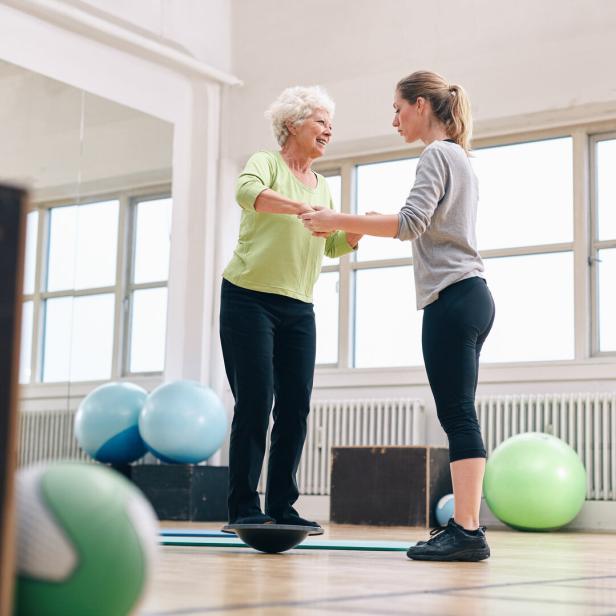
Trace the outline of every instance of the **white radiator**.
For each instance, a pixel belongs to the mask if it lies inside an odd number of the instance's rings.
[[[21,467],[39,462],[64,459],[70,459],[87,461],[91,460],[79,446],[74,436],[73,428],[75,412],[71,410],[64,409],[60,410],[30,411],[20,413],[20,425],[18,451],[18,462]]]
[[[577,451],[587,471],[587,500],[616,501],[616,393],[604,394],[570,394],[481,397],[476,402],[481,427],[487,450],[489,455],[499,443],[516,434],[533,431],[550,433],[564,440]]]
[[[18,451],[18,466],[25,466],[41,462],[60,460],[77,460],[93,462],[92,458],[81,449],[74,435],[74,427],[75,411],[64,409],[59,410],[29,411],[20,413],[20,421]],[[148,453],[134,464],[160,464],[160,461]]]
[[[512,435],[530,431],[548,432],[568,442],[578,453],[587,471],[587,500],[616,501],[616,393],[604,394],[566,394],[481,397],[476,400],[479,418],[488,454],[499,444]],[[330,490],[331,447],[335,445],[410,445],[425,444],[425,418],[422,401],[409,399],[390,400],[354,400],[314,401],[309,417],[307,437],[298,473],[300,493],[328,495]],[[21,412],[20,419],[19,461],[21,466],[47,460],[68,459],[90,460],[77,445],[73,431],[74,411],[58,410]],[[264,492],[267,466],[265,461],[259,489]],[[149,454],[142,462],[156,463]]]
[[[425,419],[423,403],[419,400],[409,399],[381,400],[343,400],[313,401],[308,420],[307,436],[297,476],[299,490],[302,495],[330,495],[330,485],[331,446],[343,445],[417,445],[425,443]],[[269,435],[268,446],[259,485],[259,492],[265,492],[267,470],[267,459],[269,448]]]

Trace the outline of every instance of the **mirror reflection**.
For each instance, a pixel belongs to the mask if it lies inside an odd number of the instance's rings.
[[[27,186],[31,192],[31,208],[27,217],[27,228],[20,378],[21,385],[66,384],[69,398],[71,383],[106,380],[161,373],[164,368],[166,310],[172,204],[171,191],[172,124],[5,62],[0,62],[0,118],[5,137],[0,143],[0,180]]]

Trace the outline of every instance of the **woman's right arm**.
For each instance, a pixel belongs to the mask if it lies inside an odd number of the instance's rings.
[[[243,171],[238,178],[236,188],[236,200],[243,209],[256,211],[262,213],[290,214],[296,215],[311,211],[311,207],[303,203],[288,198],[272,189],[276,175],[276,164],[270,152],[257,152],[248,161]]]
[[[351,234],[366,235],[381,237],[396,237],[399,225],[399,216],[378,214],[370,215],[355,215],[335,212],[324,208],[301,215],[306,228],[313,232],[323,233],[341,230]]]
[[[288,214],[297,215],[313,211],[313,208],[307,204],[289,199],[274,190],[266,188],[259,194],[254,202],[254,209],[258,212],[265,213]]]

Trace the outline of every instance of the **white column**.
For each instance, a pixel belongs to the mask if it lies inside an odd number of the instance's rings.
[[[209,385],[211,380],[210,369],[210,351],[212,344],[212,324],[214,316],[215,277],[214,272],[220,100],[220,86],[203,82],[194,82],[191,99],[186,107],[185,115],[176,122],[174,138],[173,171],[173,206],[168,306],[165,380],[190,379]]]

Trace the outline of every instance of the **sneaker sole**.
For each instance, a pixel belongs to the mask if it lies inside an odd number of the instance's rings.
[[[490,558],[490,548],[482,550],[466,551],[459,553],[455,553],[450,555],[422,554],[414,554],[412,555],[407,553],[407,557],[412,560],[436,561],[447,562],[476,562]]]

